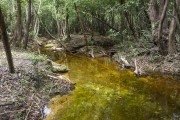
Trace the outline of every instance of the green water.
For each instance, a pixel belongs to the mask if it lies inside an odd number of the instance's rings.
[[[52,114],[47,117],[46,120],[169,120],[177,118],[173,120],[179,120],[176,116],[180,115],[180,83],[169,76],[161,76],[157,75],[138,78],[130,71],[126,70],[120,70],[119,65],[107,58],[101,58],[93,59],[85,57],[72,55],[67,55],[67,59],[63,62],[70,68],[70,72],[64,76],[70,79],[74,83],[76,83],[76,90],[72,91],[70,95],[61,96],[57,96],[50,101],[49,106],[52,110]]]

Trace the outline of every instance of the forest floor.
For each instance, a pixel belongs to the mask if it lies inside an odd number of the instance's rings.
[[[49,67],[46,63],[46,56],[36,54],[36,53],[26,51],[22,50],[12,49],[12,53],[16,72],[13,74],[9,73],[8,69],[8,65],[6,60],[6,56],[1,41],[0,44],[0,57],[1,55],[0,62],[0,98],[1,96],[0,103],[0,120],[12,120],[16,119],[29,120],[35,120],[43,118],[43,108],[49,101],[53,96],[57,94],[60,95],[68,94],[70,92],[70,88],[72,84],[68,81],[64,79],[50,79],[47,75],[51,75],[56,76],[56,74],[54,74],[50,71],[48,67]]]

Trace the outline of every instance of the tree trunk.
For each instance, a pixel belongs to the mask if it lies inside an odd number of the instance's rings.
[[[180,10],[179,5],[180,7],[180,1],[178,0],[176,0],[175,4],[174,8],[175,7],[176,16],[176,20],[178,28],[180,29]],[[179,32],[180,32],[180,31],[179,30]]]
[[[16,47],[20,47],[21,45],[22,31],[22,21],[21,16],[22,18],[21,4],[21,0],[17,0],[17,9],[18,7],[17,14],[17,20],[16,29],[17,27],[15,34],[14,42]]]
[[[130,29],[135,40],[136,42],[138,40],[133,26],[132,24],[131,17],[130,13],[126,12],[125,11],[125,16],[129,29]]]
[[[57,26],[58,38],[60,38],[62,34],[61,33],[61,29],[60,22],[61,21],[57,20],[56,21]]]
[[[76,3],[74,3],[75,10],[79,21],[80,23],[81,29],[83,33],[85,42],[86,44],[86,53],[88,50],[88,43],[87,36],[86,36],[84,28],[81,17],[80,17],[78,9]]]
[[[0,8],[0,33],[2,34],[2,38],[4,47],[6,54],[9,67],[9,71],[10,73],[14,73],[15,72],[13,62],[11,51],[10,46],[8,40],[7,31],[6,33],[6,28],[4,20],[4,17],[1,10],[1,6]]]
[[[173,13],[173,17],[170,25],[169,32],[168,48],[168,52],[169,54],[173,54],[177,52],[176,42],[176,38],[175,35],[177,26],[177,22],[176,18],[178,18],[178,14],[176,9],[179,9],[179,4],[180,4],[179,0],[176,0],[175,4],[174,2]]]
[[[166,15],[168,3],[169,3],[169,0],[164,0],[160,1],[160,2],[159,6],[157,0],[150,0],[149,5],[149,10],[148,8],[149,16],[150,20],[151,20],[152,29],[152,33],[153,43],[154,41],[155,45],[157,45],[159,49],[159,53],[162,55],[166,55],[168,54],[168,50],[167,47],[168,49],[167,43],[168,45],[168,25],[163,23],[167,23]]]
[[[40,0],[39,1],[39,5],[37,11],[35,10],[35,6],[32,7],[34,7],[35,17],[34,30],[34,37],[37,38],[39,31],[39,19],[38,15],[40,10],[42,1]]]
[[[94,29],[93,24],[94,26],[93,17],[93,13],[91,13],[91,40],[95,40],[93,39],[94,35]]]
[[[158,4],[156,0],[150,0],[149,4],[148,13],[149,17],[151,21],[152,36],[152,41],[153,41],[156,46],[157,44],[157,40],[156,42],[157,34],[156,35],[157,28],[157,24],[159,17],[159,15]]]
[[[65,21],[66,25],[66,40],[70,40],[71,39],[70,35],[69,24],[69,11],[67,7],[66,10],[66,17]]]
[[[25,50],[27,47],[29,36],[29,32],[31,20],[31,0],[28,0],[28,8],[26,9],[28,9],[26,13],[27,13],[27,17],[26,21],[27,19],[26,24],[26,29],[25,33],[24,46],[23,44]]]
[[[158,41],[157,39],[158,43],[159,51],[161,55],[167,55],[168,53],[168,48],[167,50],[168,46],[167,47],[168,39],[168,33],[166,32],[168,32],[167,28],[168,30],[167,26],[163,26],[163,24],[165,20],[167,9],[167,5],[168,7],[169,0],[165,0],[164,4],[164,6],[162,2],[161,6],[162,4],[163,6],[162,13],[160,8],[160,10],[161,16],[160,14],[160,19],[158,29]]]
[[[168,52],[169,54],[173,54],[177,52],[176,45],[175,41],[176,42],[175,34],[176,28],[176,22],[174,17],[172,21],[171,21],[169,33],[168,47]]]
[[[125,17],[124,11],[121,11],[120,16],[121,16],[120,21],[120,30],[121,36],[120,36],[122,41],[124,41],[124,35],[123,37],[124,33],[123,35],[125,28],[125,23],[124,25],[125,20],[124,15]],[[121,6],[123,6],[125,4],[125,0],[121,0],[119,1]]]

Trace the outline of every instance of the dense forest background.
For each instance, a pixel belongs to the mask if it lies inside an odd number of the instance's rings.
[[[70,39],[70,34],[82,34],[86,37],[86,34],[91,34],[93,40],[93,35],[97,35],[110,36],[122,43],[125,41],[133,42],[131,44],[135,42],[139,42],[145,44],[152,42],[157,47],[160,54],[165,55],[175,53],[177,53],[177,45],[179,42],[179,36],[178,34],[180,26],[179,21],[179,4],[180,4],[178,0],[168,1],[170,0],[149,0],[151,1],[143,0],[102,0],[52,0],[54,1],[40,0],[35,1],[33,0],[1,0],[0,4],[3,12],[7,27],[7,31],[12,35],[11,41],[14,45],[26,48],[28,43],[29,39],[35,39],[42,36],[60,38]]]

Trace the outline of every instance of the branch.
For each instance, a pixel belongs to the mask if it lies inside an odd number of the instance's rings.
[[[119,32],[119,30],[110,25],[96,16],[91,14],[90,13],[81,11],[81,13],[88,15],[96,19],[109,27],[117,32]]]
[[[136,58],[134,61],[135,68],[134,72],[137,77],[139,77],[142,73],[141,69],[139,67],[138,69]]]
[[[123,70],[125,68],[130,68],[131,66],[129,62],[127,61],[125,57],[121,56],[121,58],[119,55],[119,59],[120,61],[118,62],[122,62],[122,66]]]

